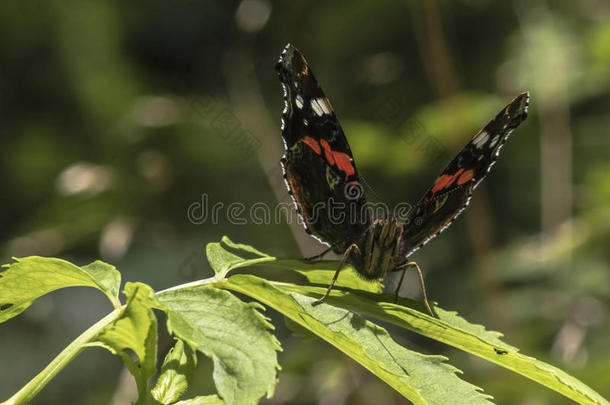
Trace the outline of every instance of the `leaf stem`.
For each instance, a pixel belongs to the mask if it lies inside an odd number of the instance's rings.
[[[181,289],[194,287],[198,286],[212,283],[225,281],[226,279],[223,277],[214,276],[209,278],[205,279],[198,280],[191,282],[171,287],[164,290],[158,291],[157,290],[156,295],[162,294],[168,292]]]
[[[86,344],[96,337],[105,326],[117,319],[120,315],[122,308],[117,308],[89,328],[71,343],[58,355],[36,376],[10,398],[0,405],[15,405],[29,403],[37,394],[44,387],[70,362],[86,347]]]

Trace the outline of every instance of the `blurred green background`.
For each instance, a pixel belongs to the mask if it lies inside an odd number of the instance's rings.
[[[288,41],[302,50],[340,118],[372,201],[415,202],[459,149],[511,99],[525,89],[531,92],[530,116],[512,136],[488,179],[479,187],[468,210],[449,230],[412,256],[424,268],[429,296],[444,308],[458,311],[471,321],[502,331],[509,343],[580,378],[603,395],[610,396],[610,132],[610,3],[603,1],[387,1],[285,2],[265,0],[144,2],[10,1],[0,5],[1,217],[0,255],[4,264],[13,256],[40,255],[61,257],[82,265],[99,258],[118,266],[126,280],[147,282],[157,290],[208,276],[211,272],[203,256],[204,245],[225,235],[273,255],[299,257],[315,254],[323,249],[294,222],[236,223],[226,216],[230,203],[275,205],[288,197],[280,177],[282,94],[273,66]],[[48,363],[64,346],[111,309],[104,297],[92,290],[70,289],[45,296],[22,315],[0,326],[0,399],[6,399]],[[275,397],[264,404],[404,404],[409,403],[361,367],[325,343],[292,337],[278,315],[269,310],[282,344],[280,380]],[[129,388],[119,359],[95,348],[87,350],[38,396],[33,404],[128,404]],[[389,327],[394,338],[411,349],[447,356],[463,373],[463,378],[485,389],[499,404],[562,404],[570,401],[513,373],[443,345]],[[188,210],[206,194],[209,205],[224,204],[217,219],[189,220]],[[203,359],[192,394],[212,392],[210,364]],[[401,294],[420,299],[416,278],[409,278]],[[286,276],[267,271],[266,276],[278,279]]]

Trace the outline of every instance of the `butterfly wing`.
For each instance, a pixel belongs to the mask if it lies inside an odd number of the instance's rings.
[[[330,246],[338,253],[343,253],[348,246],[361,236],[371,223],[363,190],[351,151],[342,129],[330,104],[317,82],[306,60],[296,48],[288,44],[282,53],[276,67],[284,92],[284,108],[282,116],[282,135],[285,146],[285,153],[281,161],[287,186],[308,232]]]
[[[525,92],[515,98],[466,145],[444,170],[424,196],[410,212],[408,218],[403,239],[405,257],[409,255],[447,228],[467,206],[470,200],[472,192],[484,178],[495,162],[503,145],[512,131],[527,117],[529,101],[529,93]]]

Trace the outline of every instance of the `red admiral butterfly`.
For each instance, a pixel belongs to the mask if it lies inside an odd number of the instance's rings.
[[[331,106],[317,82],[306,60],[296,48],[289,43],[282,53],[276,67],[284,92],[284,109],[282,115],[282,135],[285,146],[285,153],[281,160],[285,181],[308,233],[330,247],[318,257],[332,250],[343,257],[325,294],[316,304],[327,298],[344,264],[349,263],[363,278],[371,280],[383,277],[389,273],[413,266],[418,270],[427,309],[432,313],[426,297],[421,271],[415,262],[406,261],[410,255],[449,226],[469,203],[472,192],[490,170],[510,133],[528,116],[529,92],[522,93],[513,100],[467,144],[449,164],[419,202],[410,210],[404,224],[396,218],[371,218],[353,156],[343,131]]]

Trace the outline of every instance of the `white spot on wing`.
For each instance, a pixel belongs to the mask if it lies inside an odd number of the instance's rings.
[[[302,109],[304,104],[302,96],[300,95],[301,94],[297,95],[295,99],[295,103],[298,109]]]
[[[313,109],[315,113],[319,116],[325,115],[331,115],[333,111],[329,101],[325,98],[323,97],[319,97],[321,98],[313,99],[311,102],[312,109]]]
[[[321,103],[320,104],[320,99],[312,99],[311,102],[311,106],[316,115],[320,116],[324,115],[324,110]]]
[[[477,135],[474,139],[473,141],[473,145],[478,149],[482,148],[489,139],[490,135],[487,131],[483,131]]]
[[[489,146],[491,148],[493,148],[496,144],[500,138],[500,135],[498,134],[496,134],[492,139]]]
[[[319,98],[318,101],[324,112],[324,113],[329,115],[332,114],[332,108],[327,98]]]

